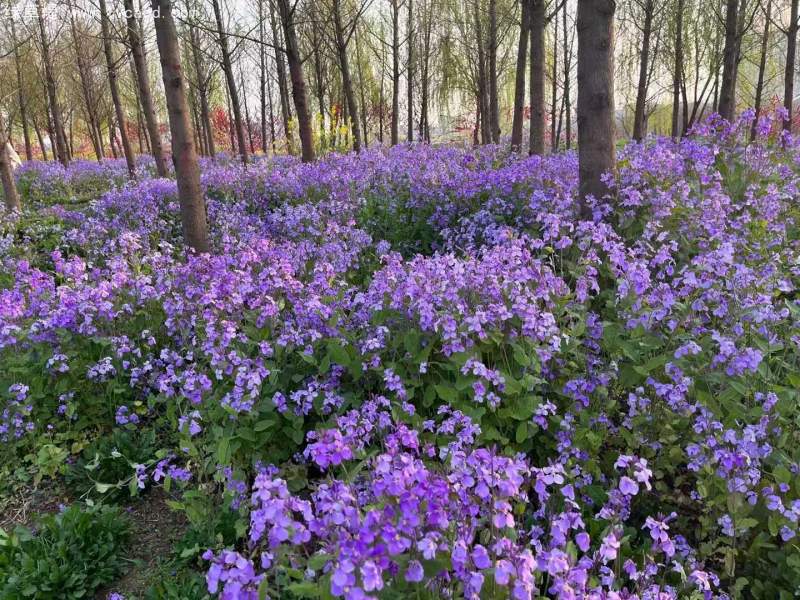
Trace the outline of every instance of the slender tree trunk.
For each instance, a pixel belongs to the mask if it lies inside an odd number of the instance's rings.
[[[281,111],[288,154],[294,154],[294,147],[290,123],[292,117],[289,98],[288,84],[286,70],[286,62],[283,52],[277,47],[281,45],[281,35],[277,23],[275,13],[274,2],[271,2],[270,17],[273,41],[275,47],[275,55],[277,75],[281,106]]]
[[[154,159],[157,173],[159,177],[166,177],[168,173],[161,140],[161,136],[151,89],[139,26],[134,9],[133,0],[124,0],[124,5],[126,12],[128,38],[131,48],[139,96],[141,102],[150,145],[150,150]]]
[[[260,122],[261,144],[262,151],[266,156],[267,152],[267,83],[267,68],[265,40],[264,11],[264,0],[258,0],[259,38],[260,42],[259,49],[259,82],[260,104]]]
[[[795,68],[795,61],[797,44],[798,24],[798,7],[800,0],[792,0],[791,4],[789,25],[787,29],[787,52],[784,79],[784,100],[783,104],[788,114],[788,119],[783,122],[783,129],[788,132],[792,132],[793,107]]]
[[[172,14],[172,0],[152,0],[152,8],[155,16],[154,20],[172,141],[172,155],[175,168],[184,238],[188,246],[199,252],[209,252],[209,245],[205,204],[201,186],[198,158],[191,126],[185,79],[181,64],[178,38]]]
[[[681,84],[683,72],[683,28],[684,6],[685,0],[677,0],[676,17],[675,45],[672,99],[671,137],[676,140],[680,137],[680,126],[679,121]]]
[[[109,19],[105,0],[99,0],[101,25],[104,50],[111,94],[117,121],[119,124],[120,136],[130,178],[136,178],[135,163],[133,153],[129,140],[125,124],[126,121],[117,83],[117,71],[113,54],[112,44],[109,23]]]
[[[58,101],[49,43],[44,21],[42,0],[36,0],[36,5],[41,44],[42,60],[44,64],[46,88],[49,103],[52,111],[53,127],[55,140],[54,151],[58,159],[66,167],[69,162],[66,138],[62,117]]]
[[[487,81],[485,47],[485,43],[481,25],[480,4],[480,0],[474,0],[474,24],[476,31],[477,59],[477,89],[479,106],[481,139],[482,144],[491,144],[492,136],[490,110],[490,102]]]
[[[302,66],[302,61],[295,31],[294,16],[294,9],[289,6],[289,0],[277,0],[283,27],[287,58],[292,85],[292,94],[297,115],[303,162],[312,162],[315,157],[312,126]]]
[[[738,60],[738,18],[739,0],[727,0],[725,27],[725,39],[723,65],[722,81],[719,93],[719,102],[718,111],[721,116],[731,122],[735,116],[736,104],[737,64]]]
[[[563,40],[564,68],[564,86],[563,99],[565,115],[564,116],[565,121],[564,125],[565,133],[565,146],[568,151],[571,147],[572,143],[571,130],[572,121],[571,88],[571,76],[572,54],[569,46],[567,22],[567,10],[565,5],[562,13],[563,21],[563,31],[564,35]]]
[[[211,0],[213,10],[218,31],[218,43],[221,50],[222,66],[226,81],[231,104],[238,149],[242,162],[246,165],[249,161],[249,155],[246,141],[240,101],[234,75],[227,34],[224,30],[224,25],[221,12],[219,0]]]
[[[353,135],[353,148],[358,153],[361,149],[362,141],[358,111],[353,84],[350,72],[349,60],[347,52],[347,45],[346,32],[344,31],[341,13],[340,0],[333,0],[333,12],[336,47],[342,75],[342,81],[344,93],[350,121],[350,129]]]
[[[527,58],[527,49],[529,34],[529,16],[531,0],[521,0],[521,20],[515,72],[515,88],[511,140],[511,149],[518,152],[522,144],[525,97],[525,89]]]
[[[650,43],[652,32],[652,24],[655,7],[654,0],[647,0],[644,9],[645,13],[644,18],[642,43],[640,56],[639,73],[635,105],[633,129],[633,139],[637,141],[641,141],[646,133],[646,105],[648,90],[649,63]]]
[[[229,90],[226,84],[225,92],[226,90],[226,112],[228,124],[228,130],[230,141],[231,153],[236,154],[237,150],[235,126],[231,106],[231,100]]]
[[[10,212],[20,209],[20,203],[10,161],[6,122],[1,112],[0,114],[0,182],[2,183],[5,211]]]
[[[208,97],[208,77],[200,53],[200,41],[196,26],[189,24],[189,30],[194,70],[197,78],[197,92],[200,108],[200,117],[204,127],[206,138],[206,148],[209,156],[214,160],[216,153],[213,125],[211,119]]]
[[[433,19],[433,0],[425,0],[424,8],[423,39],[423,52],[420,83],[421,91],[420,130],[422,136],[425,142],[430,143],[429,105],[430,89],[430,70],[431,46]]]
[[[757,81],[755,91],[754,107],[755,117],[751,126],[750,137],[751,142],[755,140],[757,129],[757,124],[761,109],[767,58],[770,29],[772,0],[767,0],[765,11],[765,24],[761,42],[760,54]],[[797,1],[793,0],[793,3],[796,7]]]
[[[408,46],[407,61],[407,138],[408,142],[414,142],[414,124],[413,89],[415,72],[414,39],[413,0],[407,0],[407,42]]]
[[[9,19],[11,32],[15,67],[15,71],[17,87],[17,93],[20,115],[20,121],[23,132],[26,160],[30,161],[33,160],[33,153],[28,124],[27,111],[27,104],[24,93],[21,66],[21,60],[19,52],[19,45],[17,40],[14,19]]]
[[[577,22],[578,46],[578,139],[580,214],[585,219],[591,218],[591,210],[587,199],[590,195],[597,200],[601,200],[611,191],[603,179],[604,175],[614,171],[615,163],[614,78],[614,16],[616,5],[615,0],[582,0],[578,3]]]
[[[550,83],[551,85],[550,130],[551,134],[551,152],[555,153],[558,147],[558,140],[556,133],[557,88],[558,68],[558,36],[559,24],[558,15],[556,14],[553,19],[554,24],[553,45],[553,58]]]
[[[531,0],[530,25],[531,36],[530,59],[530,123],[529,154],[543,155],[545,147],[545,24],[546,17],[544,0]]]
[[[362,127],[363,143],[365,148],[369,146],[368,135],[367,107],[364,80],[364,73],[362,59],[360,37],[357,32],[355,33],[356,55],[358,76],[359,84],[360,106],[360,113],[362,121]]]
[[[34,129],[40,149],[42,155],[42,159],[47,162],[48,158],[47,154],[43,136],[40,128],[34,116],[32,119]]]
[[[497,14],[497,0],[489,0],[488,6],[489,18],[489,25],[487,49],[488,59],[488,83],[489,105],[489,123],[492,143],[498,143],[500,138],[499,105],[497,59],[498,39]]]
[[[391,0],[392,12],[392,59],[393,63],[392,78],[393,87],[392,94],[391,138],[391,146],[397,145],[399,141],[399,93],[400,71],[399,57],[400,53],[399,28],[399,15],[400,7],[397,0]]]
[[[254,155],[255,151],[250,116],[247,99],[246,89],[243,72],[240,65],[240,71],[239,75],[240,82],[240,86],[242,90],[242,102],[244,110],[244,124],[248,142],[249,142],[250,153]]]

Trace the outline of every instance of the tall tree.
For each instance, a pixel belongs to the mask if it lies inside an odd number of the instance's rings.
[[[257,5],[258,9],[259,51],[259,83],[260,125],[261,143],[262,153],[267,154],[267,65],[265,37],[265,19],[264,4],[265,0],[258,0]]]
[[[677,0],[676,4],[675,25],[674,54],[674,61],[672,87],[672,104],[671,127],[671,135],[673,139],[677,140],[681,133],[679,121],[680,105],[680,95],[682,87],[683,73],[684,69],[683,62],[683,23],[685,8],[685,0]]]
[[[13,49],[18,102],[19,106],[20,120],[24,140],[26,159],[29,161],[33,159],[33,155],[27,116],[27,103],[23,86],[22,69],[19,43],[17,39],[13,17],[10,21],[11,42]]]
[[[412,143],[414,139],[414,96],[413,91],[415,72],[415,56],[414,52],[415,44],[414,8],[413,0],[407,0],[407,64],[406,68],[407,74],[407,140]]]
[[[297,8],[296,2],[290,6],[290,0],[276,0],[283,28],[286,54],[292,86],[292,94],[298,121],[298,127],[301,144],[302,162],[312,162],[315,157],[312,126],[300,51],[297,38],[295,24],[295,12]]]
[[[736,105],[736,92],[738,68],[738,28],[739,20],[738,16],[739,6],[739,0],[726,0],[725,37],[722,78],[719,94],[718,112],[725,119],[732,121],[735,115]]]
[[[520,31],[518,43],[515,76],[514,100],[511,138],[511,146],[513,150],[519,150],[522,144],[524,115],[527,56],[527,50],[530,27],[529,22],[530,5],[532,0],[521,0],[521,14]]]
[[[166,177],[168,173],[161,140],[161,136],[150,84],[143,44],[140,34],[140,28],[136,16],[133,0],[124,0],[126,15],[127,33],[132,55],[138,91],[150,143],[150,151],[154,159],[157,173],[159,177]]]
[[[193,67],[196,80],[196,89],[200,107],[200,118],[205,136],[205,145],[209,156],[213,159],[216,154],[213,125],[211,118],[209,100],[209,91],[211,76],[207,67],[202,57],[202,49],[199,34],[196,26],[190,22],[189,27],[190,44],[193,61]]]
[[[205,205],[200,178],[200,171],[191,123],[187,94],[187,87],[182,67],[177,33],[172,13],[172,0],[151,0],[154,17],[155,27],[171,134],[172,154],[175,169],[184,238],[187,244],[197,252],[209,252],[209,244]]]
[[[238,149],[241,160],[246,164],[250,161],[246,142],[244,120],[243,122],[241,104],[234,74],[230,46],[223,19],[219,0],[211,0],[217,28],[217,40],[221,51],[222,67],[228,89],[231,105]]]
[[[400,72],[400,11],[401,3],[397,0],[390,0],[391,15],[392,23],[392,86],[393,84],[392,97],[391,132],[391,145],[393,146],[399,143],[399,94]]]
[[[136,178],[135,162],[127,131],[125,115],[119,91],[117,68],[113,52],[109,18],[105,0],[99,0],[102,39],[106,61],[107,71],[112,100],[120,133],[120,137],[130,178]]]
[[[530,0],[531,4],[530,19],[530,32],[531,36],[530,55],[530,121],[529,154],[544,155],[545,133],[545,116],[544,112],[545,102],[545,28],[546,20],[544,0]]]
[[[653,29],[653,21],[655,10],[655,0],[638,1],[641,6],[643,14],[642,39],[640,53],[639,72],[635,104],[633,130],[633,139],[639,141],[643,139],[646,131],[646,105],[648,93],[648,86],[650,63],[649,65],[650,46]]]
[[[46,90],[53,123],[53,136],[55,143],[54,151],[58,160],[65,166],[69,164],[69,158],[67,144],[62,115],[59,105],[52,59],[50,52],[50,44],[45,25],[42,0],[36,0],[36,7],[41,46],[42,61],[44,65]]]
[[[610,190],[603,176],[615,170],[614,74],[614,16],[617,3],[613,0],[579,0],[577,15],[578,57],[578,139],[580,213],[584,219],[591,218],[591,211],[587,198],[591,196],[600,201]]]
[[[495,143],[499,142],[500,135],[499,108],[498,71],[497,65],[498,39],[497,0],[488,0],[489,23],[486,48],[487,60],[489,107],[489,122],[491,141]]]
[[[2,185],[4,200],[4,205],[7,212],[11,212],[20,208],[19,196],[17,192],[16,184],[14,179],[10,161],[8,137],[8,129],[1,111],[0,113],[0,181]]]
[[[355,30],[358,14],[353,18],[352,22],[347,24],[348,29],[346,30],[342,15],[341,0],[332,0],[333,8],[334,40],[342,76],[342,83],[350,121],[350,126],[353,136],[353,147],[356,152],[360,151],[362,143],[358,109],[355,97],[355,93],[351,75],[347,48],[349,41]]]
[[[286,70],[286,62],[282,46],[282,38],[276,17],[277,8],[274,0],[270,2],[270,20],[272,32],[272,42],[275,49],[275,58],[279,92],[281,107],[281,112],[288,153],[294,155],[294,148],[291,127],[291,123],[292,115],[290,105],[287,75]]]
[[[790,19],[786,32],[787,38],[787,44],[786,61],[784,73],[784,98],[783,105],[788,114],[788,118],[784,121],[783,126],[784,130],[788,132],[792,130],[794,88],[795,70],[798,27],[798,7],[800,0],[791,0]]]
[[[755,118],[751,126],[750,135],[750,142],[755,139],[757,131],[757,123],[762,105],[764,84],[770,31],[772,0],[767,0],[766,6],[764,10],[765,21],[763,34],[761,37],[761,42],[757,81],[755,91],[754,106]]]

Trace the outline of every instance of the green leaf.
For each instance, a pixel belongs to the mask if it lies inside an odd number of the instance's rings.
[[[515,438],[517,443],[520,444],[527,440],[528,434],[528,423],[524,421],[519,423],[516,429]]]
[[[457,399],[457,392],[450,385],[440,384],[436,384],[435,387],[436,392],[440,398],[446,402],[450,403],[454,403]]]

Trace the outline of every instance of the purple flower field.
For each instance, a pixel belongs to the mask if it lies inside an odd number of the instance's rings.
[[[0,495],[24,482],[65,482],[73,500],[120,504],[161,489],[189,525],[188,537],[168,570],[182,596],[153,589],[146,598],[300,599],[307,598],[631,599],[794,598],[800,594],[800,204],[800,143],[778,137],[779,124],[762,117],[756,143],[746,144],[752,113],[732,126],[712,118],[680,142],[655,138],[621,147],[613,197],[593,205],[594,220],[577,218],[577,155],[518,156],[499,146],[465,149],[419,145],[331,156],[306,165],[293,158],[261,158],[245,167],[233,159],[202,163],[213,253],[188,256],[182,243],[175,181],[147,176],[128,183],[125,162],[27,163],[16,172],[25,210],[0,219]],[[141,159],[139,173],[154,172],[150,159]],[[0,585],[0,598],[17,597]]]

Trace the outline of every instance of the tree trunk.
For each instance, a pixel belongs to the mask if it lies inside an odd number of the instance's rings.
[[[591,210],[587,200],[590,196],[600,201],[611,191],[602,177],[615,169],[614,71],[614,13],[617,5],[614,0],[579,0],[577,15],[578,55],[578,139],[580,214],[585,219],[591,218]]]
[[[413,0],[407,0],[407,42],[408,46],[407,61],[407,142],[414,142],[413,84],[415,72],[414,41],[413,2]]]
[[[281,44],[281,38],[280,31],[277,25],[273,1],[270,3],[270,18],[275,56],[281,107],[281,111],[288,154],[294,154],[294,146],[290,124],[292,116],[290,107],[288,85],[286,70],[286,64],[283,52],[278,48]]]
[[[41,43],[42,60],[44,64],[46,89],[49,103],[51,108],[55,141],[54,151],[58,160],[66,167],[69,162],[66,138],[62,117],[58,103],[55,79],[53,72],[52,60],[50,54],[50,48],[44,21],[42,0],[36,0],[36,6]]]
[[[295,31],[294,16],[294,9],[289,6],[289,0],[277,0],[283,28],[287,58],[292,84],[292,94],[297,115],[303,162],[312,162],[316,156],[313,144],[313,138],[312,125],[302,67],[302,61]]]
[[[770,29],[772,0],[767,0],[765,11],[765,24],[761,42],[760,55],[757,81],[755,91],[754,107],[755,117],[751,126],[750,137],[750,142],[754,141],[756,136],[758,119],[761,111],[768,47]],[[792,3],[797,4],[796,0]]]
[[[480,4],[480,0],[475,0],[474,5],[474,24],[476,32],[477,58],[477,90],[480,119],[481,144],[491,144],[492,136],[490,110],[490,102],[487,81],[485,47],[481,25]]]
[[[267,151],[267,68],[265,40],[264,13],[264,0],[258,0],[259,38],[260,42],[259,49],[259,83],[260,115],[261,119],[260,126],[262,152],[266,155]]]
[[[362,126],[363,144],[366,149],[369,145],[368,136],[367,107],[364,80],[364,75],[361,50],[360,38],[357,32],[355,33],[356,53],[357,67],[359,84],[360,106],[360,113],[362,121]]]
[[[680,129],[679,120],[681,83],[683,75],[683,34],[684,0],[677,0],[676,28],[675,37],[675,47],[672,100],[671,137],[676,140],[680,137]]]
[[[790,133],[792,129],[794,88],[795,68],[795,61],[797,44],[798,24],[798,10],[799,0],[791,0],[790,21],[787,30],[787,52],[784,79],[784,100],[783,104],[788,114],[788,119],[783,122],[783,129]]]
[[[194,69],[197,79],[197,91],[200,107],[200,117],[203,124],[206,137],[206,146],[208,155],[214,160],[216,153],[213,126],[210,115],[210,109],[208,99],[208,77],[203,64],[200,53],[200,42],[197,28],[190,24],[189,30]]]
[[[173,22],[171,0],[151,0],[154,13],[155,28],[170,125],[173,163],[175,168],[184,238],[187,244],[197,252],[209,252],[209,245],[205,204],[201,184],[197,152],[194,143],[187,98],[185,78],[182,70],[177,32]]]
[[[392,14],[392,59],[393,63],[392,78],[393,87],[392,94],[391,138],[391,146],[397,145],[399,141],[399,91],[400,73],[399,56],[400,52],[399,31],[399,9],[398,0],[391,0]]]
[[[19,53],[19,45],[17,40],[14,19],[9,19],[11,32],[15,67],[15,71],[17,87],[17,93],[20,115],[20,119],[23,135],[25,148],[26,160],[30,161],[33,160],[33,154],[31,141],[28,124],[27,111],[27,103],[24,95],[22,74],[21,69],[21,61]]]
[[[518,152],[522,144],[524,114],[527,49],[529,34],[529,12],[531,0],[521,0],[521,20],[515,74],[515,88],[511,140],[511,149]]]
[[[233,71],[231,56],[228,43],[228,37],[224,29],[219,0],[211,0],[217,26],[218,42],[221,50],[222,66],[225,77],[232,108],[234,124],[239,154],[243,163],[246,164],[250,161],[246,141],[240,101]]]
[[[558,15],[556,14],[553,19],[554,23],[553,46],[553,58],[550,83],[551,85],[550,130],[551,134],[551,152],[555,153],[558,147],[558,138],[556,134],[557,87],[558,69],[558,34],[559,26]]]
[[[340,0],[333,0],[333,12],[336,47],[338,57],[342,75],[342,83],[350,121],[350,129],[353,135],[353,147],[356,152],[360,151],[362,143],[360,124],[357,105],[350,71],[349,60],[347,52],[347,44],[346,33],[344,32],[341,14]]]
[[[654,0],[646,0],[645,7],[642,44],[640,56],[639,73],[635,105],[633,129],[633,139],[637,141],[641,141],[646,133],[646,105],[648,89],[650,43],[652,31],[653,14],[655,9]]]
[[[562,15],[563,31],[564,35],[563,40],[564,68],[564,86],[563,101],[565,114],[564,118],[565,136],[565,146],[568,151],[571,147],[572,143],[571,132],[572,119],[571,104],[571,66],[572,54],[569,47],[567,21],[567,10],[565,5]]]
[[[168,173],[161,140],[160,130],[154,105],[143,46],[140,36],[139,24],[136,19],[133,0],[123,0],[126,13],[128,38],[131,48],[137,84],[150,144],[150,150],[155,161],[156,170],[159,177],[166,177]]]
[[[240,71],[239,76],[240,82],[240,86],[243,92],[242,97],[242,102],[244,110],[244,123],[248,141],[249,143],[250,154],[254,154],[255,150],[251,124],[251,120],[247,100],[246,88],[245,84],[243,71],[240,64]]]
[[[545,146],[545,21],[545,0],[531,0],[530,23],[531,39],[530,54],[530,124],[529,153],[533,155],[543,155]]]
[[[498,143],[500,137],[499,108],[498,78],[497,65],[498,34],[497,21],[497,0],[489,0],[488,8],[489,16],[489,25],[487,49],[488,60],[489,123],[492,143]]]
[[[9,146],[7,136],[7,130],[5,120],[0,112],[0,181],[2,185],[5,209],[8,213],[20,209],[20,202],[11,166],[9,153],[8,150]]]
[[[736,90],[738,51],[738,18],[739,0],[727,0],[727,5],[725,25],[725,38],[722,81],[719,93],[719,102],[718,111],[721,116],[729,121],[734,119],[736,107]]]
[[[117,121],[119,125],[120,135],[129,175],[132,180],[136,177],[135,164],[133,153],[129,140],[125,124],[126,122],[117,83],[117,72],[113,53],[107,8],[105,0],[99,0],[102,37],[111,94]]]

